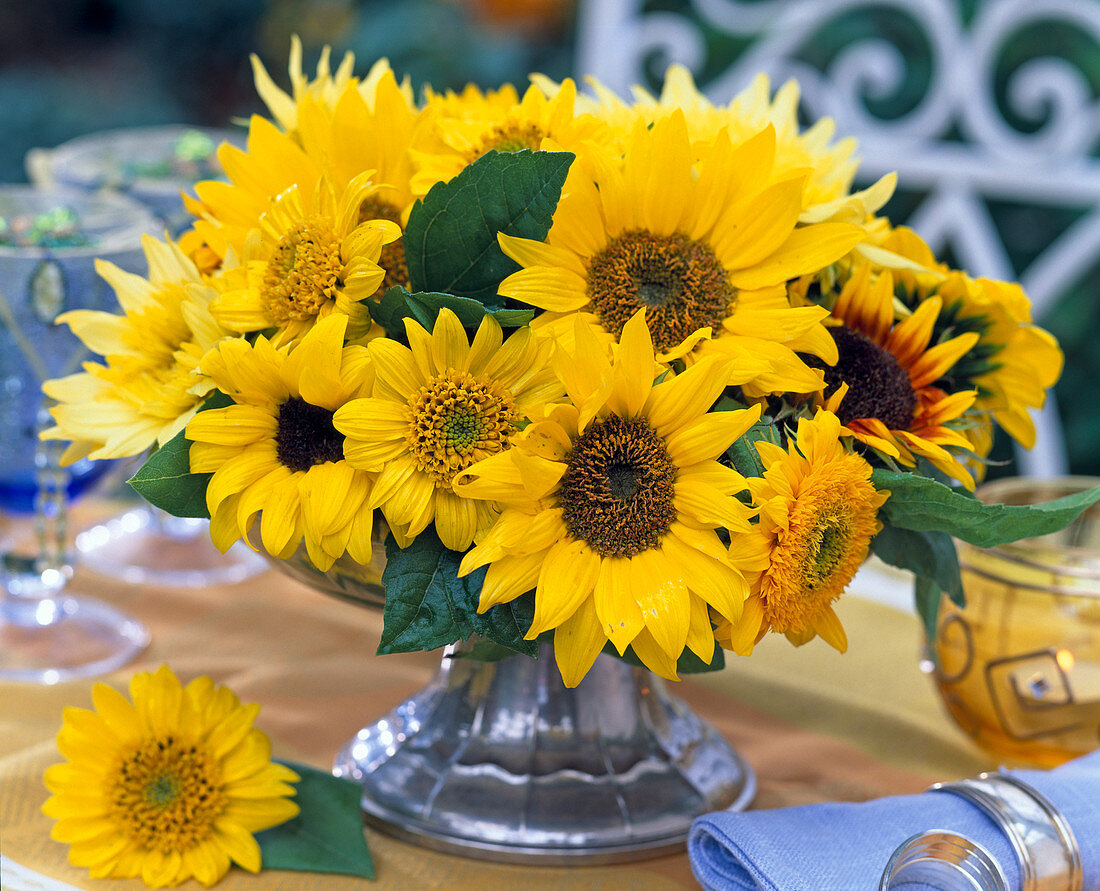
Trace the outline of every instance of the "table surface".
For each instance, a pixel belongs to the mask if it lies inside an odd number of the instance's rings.
[[[898,602],[899,578],[874,567],[861,573],[836,607],[849,636],[849,651],[842,656],[818,639],[797,650],[779,635],[769,636],[749,659],[730,656],[724,671],[690,678],[671,688],[744,754],[757,772],[760,787],[753,807],[768,808],[826,800],[858,801],[888,795],[920,792],[933,781],[960,778],[994,766],[947,717],[928,677],[919,671],[921,630],[914,614],[879,601]],[[154,641],[136,662],[102,679],[125,691],[131,673],[168,664],[184,681],[203,673],[263,707],[257,723],[271,738],[276,756],[325,767],[348,737],[401,702],[427,681],[438,665],[440,654],[374,655],[382,625],[381,614],[326,597],[272,570],[239,584],[194,589],[133,586],[85,571],[77,571],[71,587],[128,611],[149,625]],[[139,880],[97,882],[66,862],[66,847],[49,839],[50,821],[39,812],[48,794],[40,779],[45,767],[60,760],[54,741],[65,706],[90,707],[91,680],[44,686],[0,683],[0,853],[5,858],[4,887],[126,889],[143,887]],[[216,887],[224,889],[479,888],[583,889],[696,887],[686,853],[626,865],[580,868],[531,868],[480,862],[421,849],[367,829],[378,878],[373,885],[352,878],[269,871],[257,878],[235,869]]]

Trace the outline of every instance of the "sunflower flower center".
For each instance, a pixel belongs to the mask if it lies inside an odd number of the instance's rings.
[[[818,514],[812,529],[807,537],[807,547],[802,567],[802,574],[806,589],[815,590],[829,585],[846,561],[851,550],[853,527],[851,515],[837,504]]]
[[[574,443],[561,484],[560,495],[564,524],[574,538],[583,540],[601,556],[631,556],[656,547],[676,516],[673,504],[676,470],[663,441],[643,418],[628,419],[612,414],[590,426]]]
[[[495,126],[484,135],[480,143],[471,151],[470,161],[475,160],[491,150],[509,153],[527,149],[538,151],[545,135],[541,127],[532,122],[521,123],[514,122]]]
[[[728,316],[736,296],[724,268],[711,248],[680,233],[657,235],[644,230],[632,230],[611,239],[604,248],[590,259],[588,270],[588,294],[605,328],[619,338],[626,322],[641,308],[646,307],[646,320],[658,351],[672,349],[701,327],[716,327]]]
[[[336,430],[333,424],[333,412],[297,397],[292,397],[280,406],[277,423],[276,442],[278,459],[282,465],[293,471],[305,471],[317,464],[342,461],[344,436]]]
[[[911,385],[908,373],[898,362],[894,355],[861,333],[844,326],[829,329],[838,348],[839,360],[835,366],[826,366],[810,358],[806,363],[823,369],[826,383],[825,396],[829,396],[844,382],[850,387],[836,413],[843,424],[860,419],[878,419],[890,430],[906,430],[910,427],[917,404],[917,397]]]
[[[129,839],[151,849],[157,849],[166,854],[189,850],[210,836],[216,819],[223,813],[228,801],[222,790],[222,778],[216,761],[204,746],[193,744],[169,735],[146,740],[123,756],[108,794],[113,818]]]
[[[509,437],[517,428],[512,393],[499,387],[487,378],[449,369],[434,377],[409,398],[407,411],[410,422],[406,438],[418,470],[431,476],[437,488],[449,488],[455,475],[477,461],[499,452],[506,447]]]
[[[311,319],[316,316],[324,305],[333,298],[340,283],[343,266],[340,256],[340,242],[331,225],[322,218],[316,217],[299,222],[282,235],[268,263],[263,277],[262,294],[268,313],[280,324]]]
[[[378,263],[385,271],[385,277],[377,292],[383,294],[390,288],[397,285],[406,286],[410,283],[402,237],[388,244],[383,245]],[[395,205],[372,196],[364,200],[360,206],[358,219],[360,223],[376,219],[383,219],[401,225],[401,213]]]

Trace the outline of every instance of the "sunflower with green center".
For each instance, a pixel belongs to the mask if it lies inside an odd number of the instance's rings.
[[[622,164],[601,163],[597,155],[573,163],[545,243],[500,234],[501,249],[523,268],[503,280],[499,294],[545,310],[532,323],[536,329],[569,343],[574,313],[597,328],[605,342],[618,339],[627,320],[643,307],[660,362],[717,354],[727,359],[728,384],[741,386],[750,397],[782,391],[806,394],[820,388],[820,379],[795,353],[799,351],[835,361],[835,346],[822,324],[828,313],[819,307],[790,307],[784,287],[787,279],[823,268],[845,254],[865,236],[858,226],[837,222],[799,226],[806,171],[774,177],[775,133],[770,126],[737,148],[721,133],[695,170],[685,119],[678,111],[648,127],[640,122],[632,133]]]
[[[210,306],[215,317],[223,326],[243,334],[276,327],[275,346],[298,341],[317,321],[335,313],[347,316],[347,339],[356,340],[382,332],[372,323],[366,301],[374,295],[387,273],[378,263],[383,245],[400,237],[401,229],[394,223],[385,219],[361,220],[360,208],[376,192],[372,171],[365,171],[339,193],[327,185],[314,192],[312,200],[295,187],[289,189],[272,202],[267,213],[260,219],[260,236],[245,253],[248,276],[247,287],[226,292]]]
[[[521,99],[512,84],[484,93],[471,84],[461,93],[429,94],[426,111],[432,118],[431,134],[424,144],[412,151],[418,171],[411,181],[414,194],[423,195],[436,183],[450,181],[470,164],[489,151],[514,152],[526,149],[533,150],[576,151],[584,146],[597,144],[606,140],[606,126],[593,117],[574,115],[575,85],[567,79],[554,99],[548,99],[536,86],[529,87]]]
[[[97,260],[96,270],[115,290],[123,314],[81,309],[62,314],[57,321],[68,325],[88,348],[105,358],[105,364],[86,362],[82,372],[44,383],[44,393],[59,403],[50,410],[56,425],[43,432],[42,438],[72,441],[62,458],[66,464],[85,456],[95,459],[130,457],[167,442],[182,430],[214,385],[196,370],[202,356],[224,338],[234,336],[211,317],[210,305],[218,293],[175,244],[145,236],[142,244],[149,268],[148,277],[128,273],[109,263]]]
[[[529,328],[521,328],[504,342],[499,324],[486,315],[470,343],[455,313],[442,308],[430,334],[414,320],[405,320],[409,347],[381,337],[367,345],[377,374],[371,396],[346,403],[334,415],[335,428],[345,437],[344,452],[349,466],[378,474],[369,506],[380,508],[402,547],[433,522],[440,539],[450,550],[465,551],[478,533],[489,525],[496,514],[490,504],[457,497],[452,485],[456,476],[480,460],[502,452],[536,408],[561,396],[562,388],[549,365],[550,343],[534,339]]]
[[[213,543],[223,552],[249,533],[261,512],[261,540],[265,551],[284,560],[304,542],[311,563],[324,572],[345,552],[362,565],[371,559],[372,510],[370,504],[372,477],[344,461],[343,436],[333,425],[333,415],[344,403],[368,393],[374,377],[365,346],[343,346],[347,317],[335,313],[317,323],[294,348],[277,348],[261,334],[253,345],[243,340],[225,341],[202,361],[201,369],[234,404],[200,412],[188,423],[185,436],[192,442],[189,456],[191,473],[213,473],[206,490]]]
[[[666,678],[676,678],[676,662],[686,648],[708,663],[715,647],[709,610],[731,622],[738,620],[748,590],[743,576],[732,567],[716,529],[748,530],[752,511],[732,496],[747,486],[744,477],[714,460],[759,418],[759,409],[708,412],[724,388],[724,361],[716,356],[693,365],[681,375],[653,384],[654,352],[642,311],[624,326],[621,345],[611,364],[588,326],[577,320],[575,353],[560,350],[554,363],[569,401],[548,406],[544,415],[515,436],[512,448],[475,464],[456,477],[454,487],[460,496],[501,503],[504,512],[461,561],[460,576],[488,565],[479,603],[480,612],[535,589],[535,615],[527,639],[554,629],[555,658],[567,686],[579,684],[609,639],[621,655],[629,645],[646,666]]]
[[[43,813],[56,820],[50,837],[70,845],[69,862],[89,870],[93,878],[140,878],[149,887],[171,887],[192,878],[208,888],[224,876],[232,862],[254,873],[261,868],[261,852],[253,834],[292,819],[300,810],[291,799],[298,774],[271,761],[270,743],[264,733],[253,726],[260,706],[242,704],[228,688],[216,687],[209,677],[196,678],[185,687],[165,665],[156,672],[139,672],[129,682],[132,702],[106,684],[95,684],[91,692],[95,711],[67,707],[57,744],[66,762],[47,768],[44,781],[52,794],[43,806]]]
[[[876,514],[891,493],[876,490],[870,481],[871,467],[864,459],[846,450],[839,439],[844,430],[834,413],[819,410],[812,421],[802,417],[787,450],[762,440],[755,444],[765,469],[763,477],[747,479],[753,502],[759,509],[759,522],[748,532],[731,530],[729,554],[745,571],[752,589],[739,618],[720,624],[715,633],[722,645],[742,655],[750,655],[754,646],[768,630],[784,634],[797,646],[819,636],[842,653],[847,647],[846,634],[832,607],[866,557],[871,539],[881,527]]]
[[[586,78],[596,97],[578,96],[577,111],[608,122],[614,137],[622,139],[630,134],[639,116],[648,126],[680,109],[685,116],[692,144],[700,153],[710,146],[721,131],[726,130],[733,145],[740,145],[770,125],[776,133],[775,171],[782,172],[808,170],[800,222],[806,224],[836,219],[860,225],[891,198],[897,175],[889,173],[869,188],[852,194],[851,185],[857,169],[856,140],[851,137],[834,142],[835,124],[831,118],[821,118],[805,131],[800,131],[798,115],[799,87],[796,81],[787,81],[772,98],[770,80],[763,72],[725,105],[716,105],[699,91],[689,70],[680,64],[668,67],[660,96],[654,96],[638,85],[633,88],[635,102],[629,104],[593,77]],[[555,97],[562,86],[543,76],[535,75],[531,78],[548,96]]]
[[[1065,359],[1053,335],[1032,322],[1030,302],[1019,284],[973,277],[938,262],[928,247],[913,231],[901,226],[888,234],[882,247],[917,262],[923,271],[896,273],[900,286],[897,293],[904,304],[914,309],[931,298],[943,301],[935,331],[974,331],[979,339],[956,363],[951,372],[958,384],[978,391],[973,408],[997,422],[1012,438],[1030,450],[1035,444],[1035,428],[1028,411],[1044,406],[1047,391],[1059,379]],[[965,432],[974,450],[984,457],[991,447],[992,425],[988,422],[969,427]]]
[[[972,446],[964,431],[971,424],[967,415],[976,400],[976,390],[958,388],[949,381],[954,366],[979,341],[977,333],[966,332],[930,345],[943,301],[931,296],[900,322],[895,319],[895,278],[888,269],[874,273],[868,263],[857,266],[833,303],[832,316],[839,324],[828,328],[838,347],[839,359],[835,365],[824,367],[824,406],[838,415],[846,430],[871,449],[905,466],[915,467],[917,457],[925,459],[939,470],[973,489],[974,479],[958,458],[970,455]]]

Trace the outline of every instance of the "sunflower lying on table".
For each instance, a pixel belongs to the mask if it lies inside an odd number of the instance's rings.
[[[973,499],[997,423],[1027,447],[1035,436],[1029,416],[1060,372],[1063,357],[1051,336],[1033,324],[1019,286],[970,277],[939,262],[916,235],[876,215],[895,188],[893,175],[854,192],[854,142],[834,139],[829,120],[800,131],[794,83],[774,94],[762,76],[724,106],[706,100],[682,68],[672,67],[659,97],[639,90],[631,103],[592,81],[592,96],[537,76],[522,96],[514,89],[414,94],[382,61],[358,80],[350,56],[333,74],[325,57],[311,80],[294,48],[289,95],[256,63],[257,85],[275,120],[253,117],[245,151],[225,144],[218,153],[229,181],[199,183],[187,201],[195,222],[176,244],[147,240],[148,278],[102,269],[118,292],[124,315],[83,312],[62,317],[105,361],[46,387],[59,403],[49,437],[73,441],[67,457],[117,458],[156,448],[133,484],[146,498],[176,514],[210,516],[213,541],[223,550],[241,538],[285,559],[302,547],[318,570],[371,560],[373,535],[385,531],[389,567],[386,618],[424,603],[440,623],[455,618],[510,651],[551,633],[562,676],[575,686],[605,648],[667,677],[721,665],[721,646],[746,655],[769,629],[800,645],[817,636],[843,651],[847,639],[832,606],[870,550],[918,573],[921,611],[934,617],[940,590],[959,595],[951,534],[966,538],[1002,509]],[[1002,536],[1036,534],[1067,522],[1081,500],[1052,511],[1011,513]],[[385,651],[439,647],[452,626],[427,622]]]

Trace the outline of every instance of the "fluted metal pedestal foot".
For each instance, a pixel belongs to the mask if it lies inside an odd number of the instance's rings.
[[[566,689],[555,664],[551,646],[543,645],[538,661],[520,655],[490,664],[448,652],[435,679],[379,722],[364,728],[338,753],[333,772],[363,785],[362,805],[368,820],[382,830],[424,846],[483,859],[538,864],[602,863],[636,859],[682,850],[693,817],[721,808],[744,809],[754,796],[756,781],[751,769],[713,728],[667,691],[662,679],[603,654],[578,688]]]

